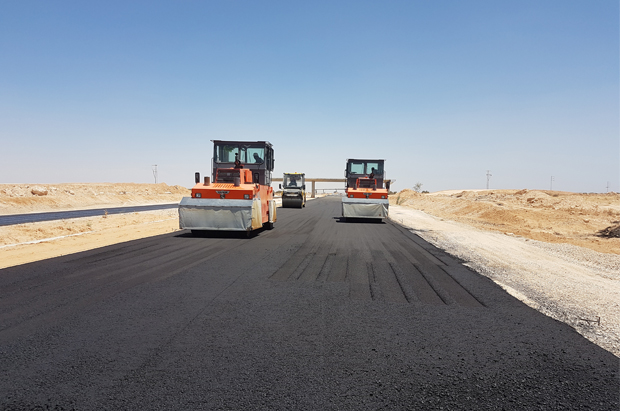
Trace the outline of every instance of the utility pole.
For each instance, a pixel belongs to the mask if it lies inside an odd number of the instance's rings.
[[[550,191],[552,191],[553,182],[554,180],[554,176],[551,176],[550,183]]]
[[[607,181],[607,185],[606,190],[607,194],[609,191],[609,181]]]
[[[157,169],[157,165],[152,165],[152,169],[154,178],[155,180],[155,184],[157,184],[157,178],[158,174]]]
[[[490,170],[487,170],[487,175],[486,173],[487,178],[486,189],[490,189],[489,188],[490,177],[493,175],[491,173],[490,175]]]

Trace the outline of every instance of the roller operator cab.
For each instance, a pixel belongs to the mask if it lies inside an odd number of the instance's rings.
[[[282,190],[282,207],[287,208],[300,208],[305,207],[306,202],[305,181],[305,173],[283,173],[283,183],[279,186]]]
[[[245,231],[249,235],[251,231],[264,227],[271,230],[276,219],[276,206],[271,185],[272,173],[274,165],[274,155],[272,145],[264,141],[250,142],[213,140],[214,147],[211,176],[201,181],[199,172],[195,176],[196,185],[192,188],[191,197],[184,197],[179,206],[179,225],[181,229],[190,229],[195,234],[205,231],[217,230],[228,231]]]
[[[380,220],[388,216],[389,200],[388,201],[389,180],[385,180],[384,160],[356,159],[348,159],[345,172],[346,182],[345,196],[342,201],[342,214],[345,219],[353,218],[376,219]]]

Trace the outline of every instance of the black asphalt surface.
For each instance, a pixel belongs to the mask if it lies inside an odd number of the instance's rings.
[[[120,214],[147,211],[166,209],[174,209],[178,208],[178,203],[172,203],[170,204],[160,204],[141,206],[116,207],[108,208],[50,212],[34,213],[6,215],[0,215],[0,226],[48,221],[87,217],[100,216],[107,214]]]
[[[183,231],[0,270],[0,409],[157,410],[225,409],[230,410],[366,410],[389,409],[428,410],[619,410],[619,359],[578,335],[573,329],[526,306],[486,279],[394,223],[341,222],[339,197],[310,201],[304,209],[278,209],[277,227],[248,238],[228,234],[196,238]]]

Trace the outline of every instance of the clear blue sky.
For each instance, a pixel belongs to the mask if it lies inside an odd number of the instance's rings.
[[[619,2],[606,0],[346,1],[60,1],[0,0],[0,183],[127,182],[154,182],[151,165],[158,164],[159,182],[192,187],[195,171],[209,174],[213,139],[269,140],[275,147],[276,176],[292,171],[304,172],[311,177],[342,177],[347,158],[385,158],[388,177],[396,180],[393,189],[411,188],[418,181],[429,191],[485,188],[487,169],[492,173],[490,188],[548,189],[554,175],[553,189],[582,192],[600,192],[620,190]]]

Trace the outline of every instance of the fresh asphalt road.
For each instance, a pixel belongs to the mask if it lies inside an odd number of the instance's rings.
[[[329,197],[309,202],[305,209],[278,209],[276,228],[248,238],[226,234],[197,238],[184,231],[119,244],[85,252],[0,270],[0,409],[136,409],[229,409],[332,410],[421,409],[475,410],[576,409],[619,410],[618,358],[581,337],[572,328],[546,317],[516,300],[491,282],[392,222],[345,222],[340,219],[340,198]]]

